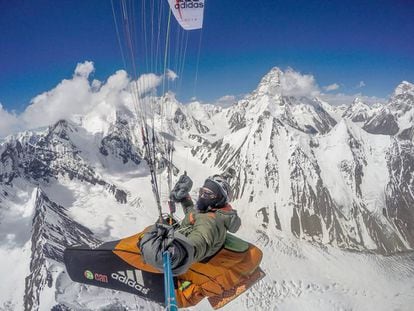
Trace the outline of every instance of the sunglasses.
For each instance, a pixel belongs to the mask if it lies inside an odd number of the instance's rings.
[[[217,198],[217,196],[214,192],[207,188],[203,187],[199,189],[199,196],[200,198],[209,199],[213,199]]]

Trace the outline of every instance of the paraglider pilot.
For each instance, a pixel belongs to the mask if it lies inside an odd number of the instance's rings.
[[[144,235],[139,244],[145,262],[153,266],[162,271],[163,269],[162,253],[166,250],[170,251],[171,257],[172,271],[175,276],[186,272],[189,267],[192,263],[201,261],[212,256],[221,249],[225,241],[227,231],[234,233],[238,230],[241,224],[241,220],[237,213],[229,203],[232,198],[231,188],[228,182],[220,175],[215,175],[210,177],[205,180],[204,184],[200,189],[197,201],[195,207],[189,193],[192,187],[193,183],[190,177],[185,174],[179,178],[170,195],[170,199],[181,204],[185,214],[185,217],[178,228],[161,224],[157,224],[151,227]]]

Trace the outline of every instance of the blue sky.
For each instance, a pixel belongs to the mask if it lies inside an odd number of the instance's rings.
[[[401,80],[414,81],[414,2],[409,0],[377,1],[313,1],[309,0],[283,1],[274,0],[264,1],[219,1],[207,0],[202,38],[197,84],[195,89],[195,71],[200,31],[190,34],[182,85],[178,93],[180,99],[187,100],[194,95],[204,101],[214,101],[225,95],[238,95],[250,92],[254,89],[262,76],[275,65],[285,69],[289,67],[304,74],[312,74],[321,88],[335,83],[340,87],[333,91],[348,94],[362,93],[368,96],[387,97]],[[124,68],[115,30],[110,0],[39,0],[33,1],[15,0],[11,1],[0,1],[0,102],[6,110],[23,111],[33,97],[54,87],[63,79],[72,77],[76,64],[88,60],[93,61],[95,65],[94,79],[105,80],[117,70]],[[140,11],[141,1],[137,0],[135,10]],[[144,66],[139,66],[140,72],[146,72]],[[116,7],[120,0],[113,0]]]

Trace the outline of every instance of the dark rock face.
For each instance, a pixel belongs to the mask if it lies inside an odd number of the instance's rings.
[[[246,125],[245,113],[236,112],[232,114],[229,120],[230,129],[234,132],[239,131],[237,130],[244,128]]]
[[[51,259],[58,262],[63,262],[63,251],[67,246],[79,244],[84,244],[92,246],[97,245],[100,241],[94,238],[92,232],[88,229],[69,218],[64,207],[58,205],[50,200],[39,187],[37,192],[35,204],[35,212],[32,224],[32,240],[30,268],[30,273],[25,280],[25,285],[24,306],[25,310],[37,310],[40,305],[40,294],[45,286],[50,286],[53,282],[51,274],[48,271],[47,260]]]
[[[73,311],[70,308],[65,306],[66,305],[59,304],[54,306],[53,306],[51,310],[52,311]]]
[[[202,122],[206,120],[200,120],[196,118],[189,113],[184,110],[184,112],[181,108],[177,108],[174,114],[173,121],[180,129],[185,131],[189,131],[193,128],[194,129],[200,134],[205,134],[210,132],[210,128]],[[171,131],[174,132],[174,130],[172,127]]]
[[[209,132],[210,130],[207,126],[203,125],[201,121],[198,120],[193,117],[193,123],[194,123],[196,128],[199,133],[205,134]]]
[[[325,238],[331,244],[344,248],[358,249],[362,244],[354,239],[344,227],[346,221],[339,208],[334,202],[329,191],[324,185],[323,179],[320,174],[320,169],[317,161],[313,158],[308,157],[302,150],[298,149],[290,156],[291,178],[291,186],[293,214],[291,220],[291,230],[294,235],[301,238],[317,242],[322,242],[324,231],[329,235]],[[311,185],[316,177],[316,188]]]
[[[123,204],[127,203],[127,193],[125,191],[118,189],[114,186],[112,185],[110,188],[111,192],[115,195],[116,200],[120,203],[124,203]]]
[[[109,130],[109,134],[102,139],[101,144],[99,150],[102,155],[107,156],[110,154],[116,158],[120,158],[125,165],[128,161],[132,161],[134,164],[138,165],[141,163],[142,159],[141,151],[136,149],[132,141],[131,132],[127,121],[122,119],[123,118],[118,117],[113,127]]]
[[[321,219],[317,216],[320,216],[320,211],[316,196],[312,188],[307,183],[306,178],[306,174],[299,162],[308,162],[304,165],[311,165],[313,170],[319,171],[319,168],[314,166],[315,164],[298,148],[291,156],[289,165],[294,168],[290,173],[291,185],[293,214],[291,224],[292,233],[298,237],[303,233],[304,234],[309,236],[313,239],[320,240],[322,237],[322,226]],[[310,213],[311,209],[314,213]]]
[[[317,118],[313,117],[313,121],[319,133],[324,134],[329,132],[337,123],[333,117],[316,101],[312,101],[312,106],[313,106],[317,116]]]
[[[368,117],[367,116],[363,114],[358,114],[360,115],[357,115],[351,118],[353,119],[350,119],[354,122],[364,122],[368,120]]]
[[[275,203],[274,206],[274,218],[276,226],[276,229],[281,230],[282,230],[282,229],[280,221],[277,210],[276,205]]]
[[[261,215],[263,220],[262,222],[262,226],[264,229],[268,228],[269,222],[269,214],[268,207],[263,207],[257,211],[257,216]]]
[[[189,130],[190,129],[190,125],[189,124],[186,116],[180,108],[178,108],[175,112],[174,117],[173,119],[176,124],[178,124],[181,129],[185,130],[185,129]]]
[[[280,121],[285,124],[297,129],[305,133],[313,135],[318,133],[323,134],[328,133],[337,123],[333,117],[324,109],[319,101],[315,99],[311,100],[311,99],[305,97],[297,98],[290,96],[283,96],[281,99],[281,103],[285,108],[284,115],[280,117]],[[312,121],[308,123],[303,123],[298,116],[298,112],[295,112],[295,107],[302,107],[302,113],[313,117],[309,119]]]
[[[398,136],[399,139],[402,140],[406,140],[414,142],[414,126],[413,126],[401,131],[401,132]]]
[[[372,117],[363,127],[363,129],[372,134],[395,135],[399,132],[399,128],[398,124],[394,115],[390,113],[384,108],[381,114]]]
[[[5,144],[5,149],[0,156],[0,183],[4,183],[9,186],[13,180],[13,179],[17,177],[20,168],[20,162],[24,155],[23,155],[21,143],[17,141],[13,142]]]
[[[367,212],[363,212],[362,216],[371,238],[375,243],[378,247],[377,252],[384,254],[392,254],[407,250],[403,242],[396,232],[390,231],[388,224],[383,222],[373,215]]]
[[[390,222],[395,226],[400,234],[409,244],[411,248],[414,248],[414,173],[414,147],[412,143],[405,141],[399,141],[395,140],[388,156],[388,168],[390,179],[386,191],[386,209],[385,213]]]

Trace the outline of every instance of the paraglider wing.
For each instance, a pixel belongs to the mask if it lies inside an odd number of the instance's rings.
[[[186,30],[192,30],[201,29],[203,25],[203,17],[205,2],[205,0],[168,0],[170,8],[179,24]]]

